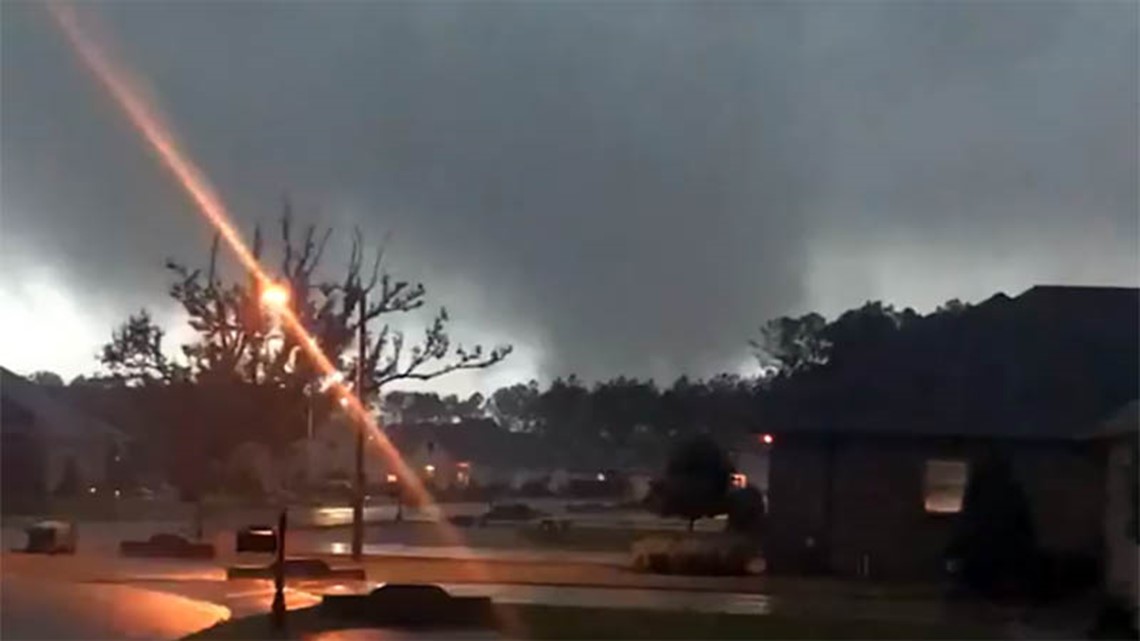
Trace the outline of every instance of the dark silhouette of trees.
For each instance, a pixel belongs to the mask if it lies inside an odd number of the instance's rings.
[[[455,394],[443,396],[433,392],[416,392],[394,391],[385,395],[383,405],[385,411],[394,422],[407,424],[422,423],[455,423],[464,420],[482,418],[485,410],[485,400],[482,395],[476,392],[462,400]]]
[[[961,514],[948,553],[960,563],[960,577],[965,586],[972,590],[985,594],[992,594],[1003,588],[1022,588],[1031,575],[1036,554],[1036,541],[1032,518],[1024,491],[1014,476],[1007,459],[999,455],[995,455],[979,463],[967,486]]]
[[[596,438],[598,432],[593,429],[592,418],[592,401],[590,391],[574,374],[568,377],[556,379],[539,398],[537,410],[542,434],[562,446],[569,446]]]
[[[677,443],[668,461],[662,478],[654,482],[646,501],[649,510],[665,517],[681,517],[689,520],[689,527],[691,531],[697,519],[725,513],[731,476],[734,470],[726,454],[711,437],[700,435]]]
[[[64,387],[63,379],[57,374],[51,371],[41,370],[32,373],[28,378],[31,382],[41,385],[51,387]]]
[[[423,284],[394,278],[383,268],[384,246],[376,250],[369,263],[362,233],[355,229],[349,255],[338,279],[324,278],[319,271],[332,230],[309,225],[299,234],[295,231],[288,203],[280,220],[280,247],[279,282],[289,288],[289,309],[349,381],[357,366],[352,347],[361,323],[366,327],[365,357],[366,389],[357,391],[365,398],[373,398],[380,389],[399,380],[429,380],[458,370],[486,368],[504,359],[511,350],[506,344],[486,351],[480,344],[470,348],[453,344],[447,329],[449,318],[446,309],[441,307],[415,344],[389,322],[390,318],[424,307],[427,292]],[[191,268],[180,262],[168,261],[167,266],[176,279],[170,293],[182,305],[198,335],[196,342],[183,347],[195,378],[228,378],[300,388],[323,375],[305,354],[299,337],[276,327],[272,312],[261,303],[261,285],[250,275],[243,280],[225,281],[218,269],[218,240],[215,236],[206,268]],[[264,238],[259,225],[254,231],[251,252],[264,263]],[[362,316],[359,311],[361,299],[368,303]]]
[[[727,527],[729,531],[752,534],[761,534],[765,523],[766,511],[765,499],[762,493],[754,487],[750,485],[729,491],[727,498],[727,508],[728,522]]]
[[[760,385],[754,380],[726,374],[707,380],[693,380],[683,376],[663,391],[652,381],[623,377],[600,381],[589,388],[574,376],[557,379],[544,389],[534,381],[495,390],[487,405],[487,411],[504,429],[538,434],[554,444],[584,448],[654,449],[673,440],[705,432],[731,439],[756,427]]]
[[[592,424],[602,439],[620,445],[626,445],[636,430],[648,431],[657,420],[659,393],[653,382],[620,377],[597,384],[591,392],[590,408],[593,418]]]
[[[422,339],[414,344],[388,322],[387,318],[421,308],[427,300],[424,285],[395,278],[382,268],[383,247],[376,251],[368,266],[363,235],[356,229],[342,278],[333,280],[317,275],[332,229],[319,230],[313,224],[296,233],[288,204],[280,221],[280,281],[290,291],[289,308],[349,381],[356,366],[352,348],[360,323],[366,325],[366,398],[388,384],[402,380],[429,380],[457,370],[484,368],[503,360],[510,351],[509,345],[492,348],[454,346],[447,331],[448,314],[442,307],[425,329]],[[192,268],[175,260],[166,262],[175,279],[170,292],[187,314],[197,339],[181,347],[188,364],[173,365],[163,349],[163,333],[145,309],[129,318],[113,335],[99,359],[111,374],[132,382],[188,380],[225,380],[299,388],[323,375],[305,354],[298,337],[277,327],[272,314],[261,302],[261,286],[251,275],[227,281],[219,266],[219,240],[215,236],[205,268]],[[254,229],[252,248],[253,255],[265,263],[265,246],[260,226]],[[362,320],[358,307],[362,297],[368,302]]]
[[[798,318],[784,317],[771,320],[760,328],[760,339],[748,341],[762,368],[788,375],[805,370],[813,366],[826,362],[829,345],[822,333],[827,324],[825,318],[816,313],[811,313]]]
[[[537,381],[532,380],[525,384],[519,383],[511,386],[498,389],[492,394],[488,403],[488,411],[500,425],[512,431],[523,432],[538,432],[541,422],[539,404],[541,392]]]
[[[771,320],[760,328],[760,338],[749,342],[760,365],[766,371],[779,376],[788,377],[830,364],[850,362],[859,358],[885,341],[890,339],[906,326],[922,317],[910,308],[899,311],[878,301],[871,301],[858,308],[849,310],[830,323],[818,313],[811,313],[797,318],[783,317]],[[956,313],[965,307],[958,300],[947,302],[945,308]]]
[[[217,458],[242,441],[262,442],[277,450],[304,434],[307,390],[318,387],[325,377],[303,348],[300,337],[283,330],[275,311],[262,304],[263,285],[250,274],[232,278],[219,262],[219,240],[215,236],[204,268],[172,260],[165,265],[174,279],[169,292],[187,315],[195,338],[181,346],[182,358],[175,362],[163,342],[164,334],[146,310],[132,316],[116,330],[99,359],[114,381],[131,386],[160,388],[161,402],[147,405],[158,413],[152,424],[162,426],[146,436],[164,445],[182,485],[195,494],[207,486],[202,461]],[[458,370],[490,367],[509,355],[510,345],[487,349],[454,344],[448,332],[448,313],[441,307],[416,341],[392,325],[391,319],[425,306],[427,289],[421,284],[395,278],[383,268],[384,247],[369,256],[360,230],[353,231],[351,248],[337,278],[326,276],[337,272],[323,261],[332,230],[309,225],[297,232],[287,203],[280,221],[276,252],[269,252],[260,227],[255,228],[250,250],[289,292],[287,306],[346,380],[353,381],[357,363],[355,339],[362,322],[365,329],[365,390],[355,390],[367,404],[378,397],[381,389],[400,380],[430,380]],[[318,421],[335,407],[335,400],[316,395],[313,409]],[[191,467],[179,464],[189,454],[200,463]],[[272,256],[278,257],[277,269],[268,268]],[[361,318],[359,301],[368,302]]]
[[[143,309],[129,317],[120,327],[113,331],[111,341],[103,346],[98,359],[112,379],[132,386],[171,382],[185,379],[189,373],[186,367],[172,362],[165,353],[163,342],[165,332],[153,320],[148,310]]]

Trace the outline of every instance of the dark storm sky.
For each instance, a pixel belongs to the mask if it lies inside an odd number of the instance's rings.
[[[744,366],[747,340],[765,318],[815,309],[830,315],[874,297],[924,310],[952,296],[975,301],[1002,289],[1012,295],[1035,283],[1136,284],[1138,280],[1137,155],[1138,6],[1135,2],[751,3],[162,3],[85,3],[91,26],[137,74],[244,227],[274,219],[286,192],[304,215],[343,228],[359,224],[377,241],[390,232],[391,270],[425,280],[433,299],[452,310],[458,339],[516,343],[518,351],[499,372],[450,382],[461,389],[574,372],[584,376],[705,374]],[[1,323],[0,362],[20,370],[52,368],[70,375],[94,369],[93,352],[119,318],[145,304],[173,323],[162,260],[203,258],[207,231],[184,197],[66,44],[42,6],[5,3],[2,24]]]

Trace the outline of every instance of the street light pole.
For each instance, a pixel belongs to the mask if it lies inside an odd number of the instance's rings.
[[[306,492],[309,497],[313,496],[313,490],[316,485],[316,480],[314,458],[314,396],[317,392],[314,382],[310,382],[307,387],[308,391],[306,403],[306,420],[305,475],[307,487]]]
[[[363,539],[363,513],[365,476],[364,469],[364,433],[367,428],[367,421],[362,418],[356,430],[354,493],[352,511],[353,521],[351,550],[353,559],[359,561],[362,555]],[[356,392],[364,411],[368,412],[364,380],[365,379],[366,335],[365,323],[366,319],[366,295],[362,288],[359,300],[358,353],[356,375]]]

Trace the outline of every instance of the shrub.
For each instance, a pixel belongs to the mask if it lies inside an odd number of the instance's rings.
[[[1026,498],[1006,459],[1000,456],[992,456],[980,464],[968,483],[961,513],[948,555],[957,561],[960,568],[959,578],[965,587],[980,594],[993,595],[1010,588],[1025,586],[1031,578],[1036,552],[1036,538]]]
[[[761,559],[757,547],[742,537],[727,535],[713,537],[652,537],[634,542],[632,553],[633,568],[638,571],[665,574],[705,575],[748,575]]]

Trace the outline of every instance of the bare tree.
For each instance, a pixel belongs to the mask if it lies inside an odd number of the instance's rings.
[[[361,230],[353,230],[351,248],[340,279],[327,279],[317,274],[333,231],[310,224],[297,234],[288,202],[280,221],[280,282],[289,288],[291,311],[334,364],[350,379],[357,363],[351,354],[360,323],[365,324],[365,398],[371,398],[385,386],[399,380],[429,380],[458,370],[486,368],[504,359],[511,351],[509,344],[488,350],[479,345],[468,348],[452,343],[448,330],[449,317],[445,308],[439,310],[419,341],[412,343],[388,321],[395,315],[410,312],[426,305],[426,288],[421,284],[392,277],[384,268],[384,243],[369,255]],[[293,387],[313,382],[321,373],[305,355],[297,335],[275,331],[269,311],[262,307],[260,285],[253,277],[226,282],[218,270],[218,241],[215,237],[205,269],[193,269],[172,260],[166,264],[176,277],[170,294],[182,304],[199,339],[183,348],[196,377],[234,377],[241,381]],[[255,228],[252,249],[253,255],[262,261],[265,245],[260,226]],[[361,299],[368,302],[362,315],[359,310]]]

